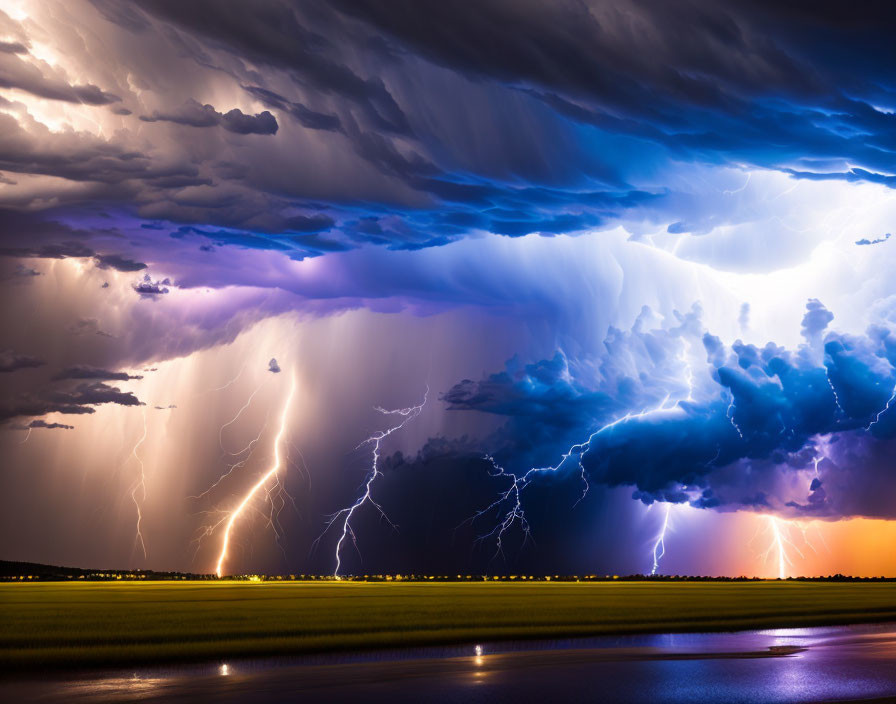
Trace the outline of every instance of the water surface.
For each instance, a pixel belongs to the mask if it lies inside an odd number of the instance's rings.
[[[25,676],[0,682],[0,700],[12,702],[222,702],[227,703],[299,701],[356,702],[483,702],[540,700],[550,702],[737,702],[753,703],[842,701],[893,697],[896,702],[896,624],[787,629],[716,633],[665,634],[489,644],[294,658],[236,661],[194,666],[159,667],[45,676]]]

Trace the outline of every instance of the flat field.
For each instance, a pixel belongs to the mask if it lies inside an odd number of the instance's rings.
[[[823,625],[896,620],[896,583],[719,582],[461,583],[261,582],[181,582],[0,583],[0,669],[107,666],[392,647],[401,647],[502,640],[651,632],[708,631]]]

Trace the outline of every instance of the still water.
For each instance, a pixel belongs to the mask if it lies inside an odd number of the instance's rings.
[[[667,634],[517,643],[473,644],[464,647],[432,648],[351,655],[224,662],[200,666],[149,668],[0,680],[0,702],[200,702],[237,703],[260,702],[503,702],[713,702],[829,702],[868,699],[896,701],[896,625],[886,624],[804,629],[788,629],[709,634]]]

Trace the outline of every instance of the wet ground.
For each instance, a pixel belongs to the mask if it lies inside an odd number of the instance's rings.
[[[462,647],[420,649],[348,655],[227,662],[193,666],[159,667],[122,671],[8,676],[0,682],[0,700],[8,702],[213,702],[223,703],[312,701],[341,702],[528,702],[692,702],[813,702],[892,698],[896,702],[896,624],[696,634],[667,634],[517,643],[473,644]]]

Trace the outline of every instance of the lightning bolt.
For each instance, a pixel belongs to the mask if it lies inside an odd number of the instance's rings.
[[[209,393],[216,391],[220,391],[230,387],[232,385],[240,378],[244,370],[248,363],[248,361],[244,361],[237,373],[232,379],[223,385],[219,387],[210,388],[203,392],[198,393],[197,396],[203,395]]]
[[[532,536],[522,503],[522,493],[538,475],[558,472],[571,458],[575,458],[583,488],[582,494],[573,506],[575,506],[584,499],[590,488],[587,478],[587,473],[583,464],[583,457],[591,448],[591,443],[603,433],[627,421],[644,418],[660,412],[675,410],[676,406],[666,407],[670,397],[667,395],[657,407],[637,413],[629,413],[597,429],[583,442],[572,445],[561,457],[560,461],[554,466],[531,468],[521,476],[507,471],[495,461],[491,455],[486,455],[482,458],[492,466],[491,475],[509,478],[510,483],[506,491],[500,493],[494,502],[471,516],[458,527],[476,522],[479,518],[503,509],[504,514],[492,530],[477,537],[477,542],[481,542],[494,538],[496,542],[496,551],[493,558],[503,554],[503,538],[505,533],[518,522],[524,534],[524,542]],[[508,503],[510,508],[502,509]]]
[[[357,540],[351,521],[357,511],[366,503],[374,507],[382,518],[393,528],[397,528],[388,517],[382,507],[373,497],[373,487],[376,480],[382,473],[379,468],[380,449],[383,441],[419,416],[427,402],[430,389],[427,384],[422,403],[407,408],[388,410],[378,406],[374,410],[386,416],[397,416],[401,418],[400,422],[384,430],[377,431],[360,443],[355,449],[368,445],[372,445],[372,461],[363,486],[364,490],[353,504],[336,512],[329,517],[324,531],[314,542],[312,549],[316,547],[332,526],[341,518],[342,522],[342,531],[335,548],[335,563],[334,576],[338,577],[342,566],[341,555],[346,539],[350,538],[356,550],[358,550]]]
[[[483,516],[499,512],[499,520],[492,530],[477,537],[477,543],[495,538],[496,551],[492,559],[503,554],[503,539],[506,532],[514,525],[518,523],[523,531],[524,542],[531,538],[531,532],[522,503],[522,493],[538,475],[558,472],[574,457],[583,487],[582,494],[573,507],[585,498],[590,488],[582,458],[591,448],[593,442],[603,433],[625,422],[680,408],[680,403],[693,401],[695,378],[688,356],[691,350],[689,340],[682,338],[683,347],[679,359],[685,368],[685,379],[688,394],[667,407],[672,394],[667,394],[660,404],[654,408],[635,413],[628,413],[597,429],[585,441],[572,445],[561,457],[560,461],[553,466],[532,468],[521,476],[507,471],[490,455],[485,455],[483,459],[491,465],[490,476],[505,477],[510,481],[508,488],[498,496],[494,502],[474,514],[459,526],[474,523]]]
[[[137,481],[133,485],[130,494],[136,509],[137,518],[136,523],[135,546],[139,543],[145,560],[147,555],[145,544],[141,529],[142,519],[142,515],[141,502],[145,502],[146,498],[145,470],[144,464],[137,451],[144,442],[147,436],[146,412],[144,407],[142,410],[143,426],[143,433],[133,448],[131,454],[137,462],[139,466],[139,473]],[[137,497],[138,491],[141,495],[139,502]]]
[[[33,428],[29,427],[28,426],[27,431],[25,438],[19,443],[21,444],[25,444],[28,440],[30,437]]]
[[[222,452],[226,452],[223,446],[223,433],[225,429],[237,421],[241,416],[249,407],[251,405],[252,401],[264,384],[263,380],[256,388],[248,398],[247,400],[232,419],[222,425],[219,431],[219,445],[221,448]]]
[[[773,553],[777,564],[778,579],[787,579],[787,568],[795,566],[787,550],[793,550],[801,558],[805,558],[803,554],[790,538],[788,530],[790,523],[782,520],[775,516],[767,515],[767,527],[770,537],[770,544],[762,556],[763,560],[767,561]]]
[[[865,427],[866,432],[868,430],[880,421],[881,416],[889,410],[894,401],[896,401],[896,387],[895,385],[893,391],[884,408],[876,414],[875,418]]]
[[[741,430],[737,424],[734,417],[735,409],[735,399],[733,393],[731,396],[731,401],[726,411],[726,415],[739,437],[743,440],[744,436]]]
[[[845,415],[847,415],[841,404],[838,394],[830,377],[830,372],[829,368],[825,365],[825,371],[826,377],[828,384],[832,391],[837,408]]]
[[[672,504],[666,501],[664,516],[661,528],[653,548],[653,563],[650,575],[656,575],[659,567],[659,563],[665,553],[665,537],[669,526],[669,522]]]
[[[214,483],[209,486],[206,490],[199,494],[187,497],[193,499],[201,499],[210,493],[238,468],[245,466],[253,456],[255,449],[267,427],[267,418],[258,433],[245,447],[235,453],[225,452],[232,457],[239,457],[248,452],[246,456],[239,460],[228,464],[227,468]]]
[[[245,495],[239,504],[230,512],[225,524],[221,548],[215,571],[218,577],[222,576],[231,536],[235,523],[258,492],[262,490],[269,481],[276,476],[282,465],[281,448],[286,429],[290,409],[296,388],[295,374],[291,376],[290,388],[282,410],[278,432],[273,442],[274,459],[271,465]]]

